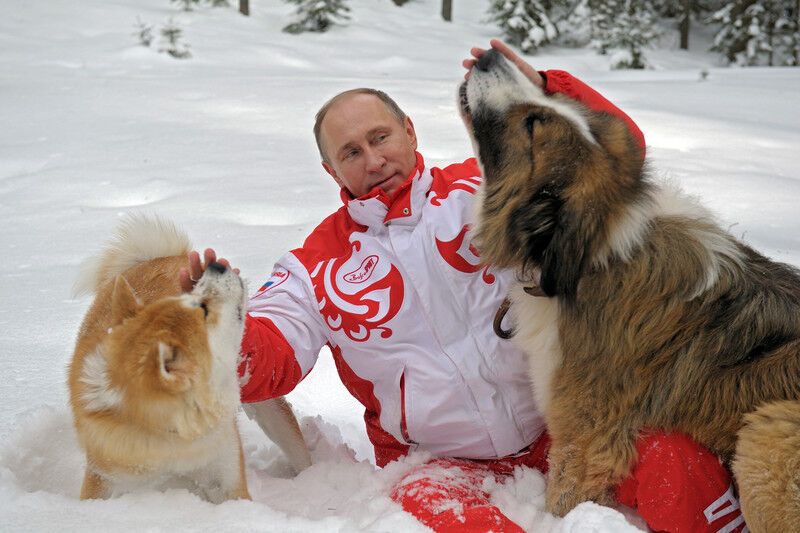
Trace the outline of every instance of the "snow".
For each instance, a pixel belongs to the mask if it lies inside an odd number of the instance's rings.
[[[375,469],[359,406],[342,388],[328,353],[290,398],[300,418],[316,464],[293,479],[286,460],[249,419],[241,419],[252,501],[210,505],[183,491],[137,493],[102,502],[77,501],[83,465],[66,404],[66,370],[80,321],[91,300],[70,295],[80,262],[97,251],[125,212],[154,212],[173,220],[190,233],[197,248],[214,247],[236,265],[255,288],[268,276],[274,261],[339,205],[337,188],[319,165],[311,131],[315,109],[336,92],[357,86],[379,87],[392,94],[414,120],[428,165],[459,161],[470,155],[470,144],[456,110],[455,92],[470,45],[484,45],[498,33],[484,22],[486,4],[478,0],[457,2],[451,24],[440,21],[438,0],[418,0],[399,8],[388,2],[353,0],[350,25],[321,34],[288,35],[278,31],[291,20],[292,6],[276,1],[251,1],[251,18],[240,17],[235,9],[201,7],[187,14],[165,0],[50,0],[46,2],[5,2],[0,34],[0,243],[8,261],[0,276],[0,345],[4,378],[0,383],[0,521],[3,530],[50,531],[226,530],[231,531],[419,531],[425,530],[387,497],[394,482],[426,457],[414,456],[381,470]],[[646,134],[653,171],[674,180],[716,212],[733,233],[777,260],[800,265],[800,214],[796,207],[800,192],[800,68],[721,68],[718,57],[707,52],[712,33],[700,28],[692,35],[693,52],[678,51],[668,34],[660,50],[647,52],[652,71],[610,71],[607,58],[588,50],[546,48],[530,60],[538,69],[563,68],[586,80],[632,116]],[[543,512],[544,479],[537,471],[522,469],[506,482],[486,487],[505,513],[531,531],[622,531],[631,527],[622,513],[586,502],[561,520]],[[158,53],[159,31],[170,18],[181,27],[193,58],[180,60]],[[137,18],[155,26],[152,48],[139,46],[135,37]]]

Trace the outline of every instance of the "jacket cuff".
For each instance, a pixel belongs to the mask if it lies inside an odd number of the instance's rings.
[[[291,346],[272,321],[265,317],[254,317],[248,314],[245,323],[245,331],[242,342],[240,363],[238,369],[240,381],[240,393],[242,402],[248,403],[266,400],[287,394],[302,380],[302,371]]]

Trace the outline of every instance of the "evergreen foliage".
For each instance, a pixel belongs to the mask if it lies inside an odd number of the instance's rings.
[[[192,11],[194,7],[198,6],[202,0],[171,0],[172,3],[176,4],[185,11]],[[212,7],[229,7],[230,5],[229,0],[204,0]]]
[[[171,56],[178,59],[183,59],[191,57],[188,44],[182,43],[182,29],[171,19],[161,28],[160,32],[162,39],[159,51],[168,53]]]
[[[588,45],[591,41],[591,29],[592,11],[589,4],[590,0],[563,0],[558,2],[554,2],[554,7],[552,11],[552,15],[556,23],[559,33],[558,43],[568,46],[579,47]]]
[[[138,41],[142,46],[149,47],[154,39],[153,32],[153,26],[146,23],[137,17],[137,21],[135,26],[136,30],[133,35],[137,38]]]
[[[347,13],[351,10],[346,5],[344,0],[285,0],[290,3],[298,6],[295,13],[297,20],[283,28],[283,31],[294,34],[305,32],[325,32],[337,21],[344,21],[349,19]]]
[[[554,2],[541,2],[537,0],[492,0],[488,13],[490,22],[496,23],[503,30],[506,41],[520,48],[523,53],[535,53],[538,48],[551,42],[558,36],[558,30],[551,20],[547,7]]]
[[[185,11],[191,11],[193,7],[199,4],[200,0],[171,0],[171,2],[177,4]]]
[[[654,0],[653,5],[656,12],[659,16],[676,20],[676,28],[679,32],[680,36],[680,45],[681,49],[689,49],[689,40],[690,28],[693,20],[702,20],[707,17],[709,12],[719,8],[719,0]]]
[[[653,3],[646,0],[590,0],[589,5],[592,12],[591,24],[592,42],[601,54],[610,54],[612,68],[623,69],[623,68],[640,69],[647,67],[644,49],[653,43],[660,35],[656,25],[656,16]]]
[[[800,65],[800,0],[489,0],[488,21],[498,25],[506,41],[526,54],[534,54],[540,47],[553,43],[569,46],[594,46],[600,54],[609,55],[612,68],[647,68],[645,50],[661,36],[657,23],[670,18],[680,31],[680,48],[688,48],[689,24],[700,22],[720,26],[711,49],[722,54],[731,63],[742,65]],[[295,20],[282,29],[287,33],[324,32],[335,24],[349,20],[348,0],[284,0],[296,6]],[[188,46],[180,44],[181,29],[169,23],[161,31],[165,51],[176,57],[189,57]],[[213,7],[230,6],[230,0],[169,0],[188,11],[202,3]],[[134,35],[145,47],[153,41],[153,28],[140,22]],[[248,0],[240,0],[240,10],[247,15]],[[411,0],[392,0],[398,6]]]
[[[800,32],[798,28],[800,15],[800,0],[736,0],[728,2],[720,9],[712,15],[711,20],[720,24],[720,29],[715,36],[712,50],[722,53],[729,62],[745,66],[756,65],[799,65],[798,57],[800,50]]]
[[[695,15],[712,10],[718,9],[720,2],[716,0],[652,0],[652,4],[654,9],[660,16],[668,18],[678,18],[682,17],[684,13],[688,12]]]

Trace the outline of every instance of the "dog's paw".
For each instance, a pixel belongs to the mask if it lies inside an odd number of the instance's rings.
[[[548,482],[546,493],[546,511],[558,517],[563,517],[577,505],[582,501],[577,498],[576,492],[574,487],[567,486],[563,483],[552,482]]]
[[[573,483],[567,483],[563,480],[559,481],[549,479],[546,491],[546,511],[556,516],[563,517],[579,504],[587,501],[591,501],[600,505],[611,506],[615,503],[612,493],[604,488],[597,488],[582,490]]]

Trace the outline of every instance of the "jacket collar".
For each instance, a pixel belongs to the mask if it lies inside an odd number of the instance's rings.
[[[340,196],[347,209],[349,215],[354,221],[373,229],[394,224],[414,225],[418,221],[428,193],[431,187],[432,179],[431,173],[425,167],[423,157],[417,151],[416,156],[416,166],[391,199],[382,189],[377,187],[361,197],[353,198],[347,190],[342,188],[340,192]]]

